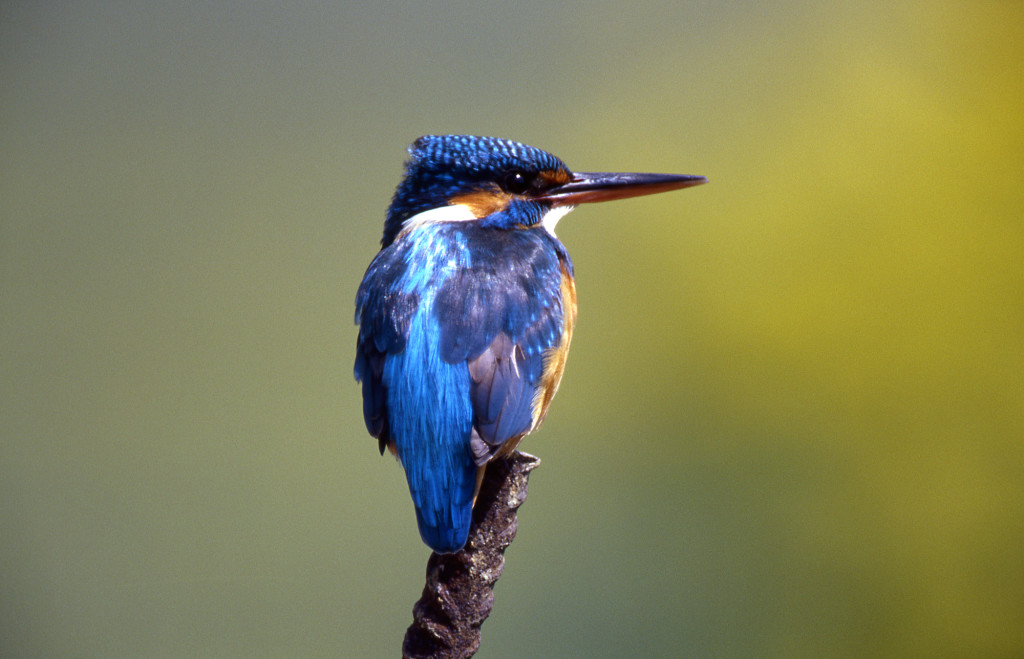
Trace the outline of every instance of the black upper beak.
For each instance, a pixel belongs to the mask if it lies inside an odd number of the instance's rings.
[[[547,191],[543,198],[553,201],[556,205],[565,206],[613,200],[645,195],[685,188],[706,183],[707,179],[703,176],[637,173],[593,173],[575,172],[570,182]]]

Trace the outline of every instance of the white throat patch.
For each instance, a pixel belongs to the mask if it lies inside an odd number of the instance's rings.
[[[555,228],[560,219],[566,215],[576,207],[574,206],[557,206],[552,208],[546,213],[542,219],[542,226],[553,236],[555,236]]]
[[[445,222],[464,222],[478,219],[473,213],[469,206],[461,204],[443,206],[418,213],[404,220],[401,233],[406,233],[424,225]]]
[[[419,227],[429,224],[447,222],[465,222],[479,219],[474,213],[470,207],[464,204],[454,204],[423,211],[406,219],[402,224],[401,234],[405,234]],[[550,209],[542,218],[541,225],[554,237],[557,223],[567,214],[573,210],[576,206],[557,206]]]

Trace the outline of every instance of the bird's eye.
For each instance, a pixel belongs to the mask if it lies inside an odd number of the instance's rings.
[[[505,175],[502,181],[502,187],[508,192],[515,194],[523,194],[531,188],[531,181],[523,172],[515,171]]]

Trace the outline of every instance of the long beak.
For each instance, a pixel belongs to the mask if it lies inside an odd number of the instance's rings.
[[[569,206],[583,203],[600,202],[658,193],[700,185],[708,181],[702,176],[638,173],[591,173],[575,172],[571,181],[550,191],[542,197],[554,202],[558,206]]]

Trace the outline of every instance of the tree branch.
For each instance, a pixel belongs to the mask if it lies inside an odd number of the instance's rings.
[[[493,586],[502,573],[504,562],[503,554],[514,538],[517,528],[516,511],[526,498],[529,472],[541,463],[535,456],[515,451],[508,458],[496,460],[489,464],[474,508],[472,525],[466,547],[453,554],[431,554],[427,565],[426,584],[420,599],[413,607],[414,621],[406,633],[403,645],[403,659],[465,659],[476,653],[480,644],[480,627],[491,612],[493,605]]]

